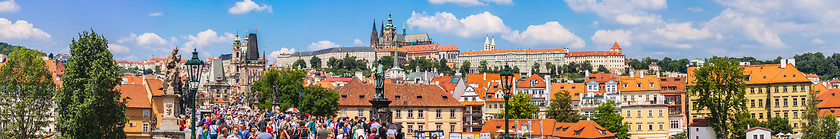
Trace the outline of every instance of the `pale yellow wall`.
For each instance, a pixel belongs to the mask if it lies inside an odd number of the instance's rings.
[[[749,115],[761,121],[764,121],[768,119],[768,108],[770,108],[772,113],[769,114],[773,117],[776,117],[776,113],[778,113],[780,117],[784,118],[786,113],[794,133],[801,132],[803,125],[807,123],[803,118],[806,109],[803,99],[807,99],[804,102],[806,102],[811,90],[810,86],[810,82],[801,82],[799,83],[786,83],[764,84],[749,84],[746,86],[745,97],[748,99],[746,104],[748,109]],[[708,110],[703,110],[698,112],[691,106],[689,106],[691,116],[693,118],[697,118],[701,116],[705,116],[708,112]],[[689,94],[690,101],[696,100],[698,96],[693,96]],[[775,86],[779,86],[779,92],[775,91]],[[785,99],[787,99],[787,106],[784,105]],[[771,96],[768,100],[768,90]],[[796,90],[793,90],[792,86],[796,86]],[[778,99],[778,106],[776,106],[776,99]],[[763,103],[759,107],[759,100]],[[796,99],[796,105],[794,105],[794,99]],[[787,92],[784,91],[785,87],[787,88]],[[800,88],[804,86],[804,91]],[[769,91],[766,87],[770,87]],[[688,102],[689,105],[693,102]]]
[[[649,138],[658,138],[667,139],[668,137],[670,126],[668,115],[668,108],[664,105],[659,106],[637,106],[621,107],[621,114],[624,118],[623,122],[628,122],[630,130],[629,131],[632,139]],[[639,129],[639,125],[641,125],[641,129]],[[650,128],[652,125],[652,129]]]
[[[126,117],[130,120],[125,124],[124,128],[124,132],[125,131],[128,138],[141,137],[146,137],[150,136],[151,127],[151,121],[153,112],[151,108],[126,108],[125,113]],[[143,132],[143,124],[149,124],[148,130],[147,132]],[[149,116],[147,117],[143,117],[143,110],[145,110],[149,111]],[[130,126],[133,122],[134,126]]]
[[[393,119],[392,121],[403,123],[404,128],[402,132],[408,133],[407,136],[412,136],[413,134],[408,130],[410,126],[414,130],[422,130],[418,127],[422,124],[424,130],[437,130],[437,125],[441,125],[441,128],[447,136],[451,131],[458,132],[463,132],[463,120],[464,107],[391,107]],[[370,107],[339,107],[339,116],[342,117],[352,117],[351,118],[359,116],[359,110],[362,109],[362,117],[370,117],[369,111]],[[437,110],[441,109],[441,117],[437,118]],[[418,115],[420,110],[423,110],[423,116],[421,119]],[[454,117],[451,116],[451,110],[455,110]],[[409,117],[408,110],[411,110],[413,115]],[[453,131],[451,125],[455,126]]]

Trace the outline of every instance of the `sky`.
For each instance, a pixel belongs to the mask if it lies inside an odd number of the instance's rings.
[[[623,53],[629,58],[664,58],[704,58],[714,56],[751,56],[760,59],[772,59],[780,56],[789,58],[796,54],[811,52],[833,53],[840,52],[840,42],[836,41],[840,34],[840,7],[840,1],[834,0],[683,0],[677,1],[655,0],[368,0],[364,1],[330,0],[299,1],[273,0],[166,1],[162,0],[126,1],[91,0],[86,1],[0,0],[0,41],[50,53],[69,53],[69,44],[81,31],[91,30],[106,37],[109,42],[109,48],[117,60],[139,61],[156,57],[164,57],[174,48],[180,48],[182,57],[187,57],[196,48],[202,58],[231,53],[233,39],[237,33],[244,37],[246,32],[257,32],[260,48],[271,58],[283,53],[310,51],[333,47],[368,46],[372,27],[375,21],[377,28],[392,14],[393,24],[399,29],[405,28],[408,34],[427,33],[435,43],[457,45],[462,52],[482,49],[486,37],[494,38],[498,49],[566,48],[572,51],[606,51],[616,42],[623,48]]]

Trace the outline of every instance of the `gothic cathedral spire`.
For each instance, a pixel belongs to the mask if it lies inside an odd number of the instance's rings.
[[[370,40],[370,46],[371,48],[375,48],[375,47],[378,43],[378,35],[377,30],[375,24],[375,18],[374,20],[372,30],[372,32]]]

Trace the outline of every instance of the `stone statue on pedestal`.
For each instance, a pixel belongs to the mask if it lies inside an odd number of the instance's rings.
[[[180,74],[178,69],[181,61],[180,55],[177,55],[179,49],[175,48],[169,55],[165,61],[163,73],[165,76],[163,80],[162,88],[164,92],[161,96],[162,100],[161,104],[163,109],[158,129],[152,131],[153,138],[185,138],[185,133],[179,129],[179,120],[175,114],[179,114],[182,109],[182,105],[179,105],[181,100],[181,88],[182,84],[180,78]]]
[[[387,99],[384,95],[384,71],[383,64],[381,59],[377,59],[378,67],[375,69],[374,73],[375,81],[376,79],[375,86],[375,90],[376,90],[375,94],[374,99]]]
[[[385,81],[383,64],[381,58],[376,62],[379,63],[377,68],[374,72],[374,76],[376,81],[374,88],[375,88],[375,94],[373,99],[368,101],[372,104],[371,118],[379,119],[379,122],[385,125],[390,124],[392,119],[391,115],[391,111],[389,108],[389,104],[392,102],[386,98],[384,92],[384,79]]]

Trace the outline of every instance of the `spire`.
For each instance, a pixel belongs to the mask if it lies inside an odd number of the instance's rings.
[[[378,35],[376,27],[375,18],[373,22],[372,32],[370,40],[370,47],[374,47],[377,43],[378,45]]]
[[[484,44],[486,45],[490,44],[489,39],[489,35],[486,35],[485,42]]]
[[[234,46],[239,45],[241,45],[240,36],[239,38],[238,29],[237,27],[236,31],[236,35],[234,39]]]
[[[404,22],[403,26],[403,30],[401,31],[403,31],[403,35],[406,35],[406,23]]]
[[[496,38],[492,37],[491,42],[490,46],[491,44],[491,46],[495,46],[495,39]]]
[[[399,67],[398,50],[397,52],[398,47],[396,46],[392,47],[394,48],[393,63],[393,68],[391,69],[398,69]]]
[[[383,37],[384,37],[384,34],[385,30],[384,32],[385,28],[384,25],[384,21],[381,21],[380,24],[380,35],[378,36]]]
[[[393,24],[392,23],[391,12],[389,8],[388,22],[386,26],[387,29],[395,29]]]

